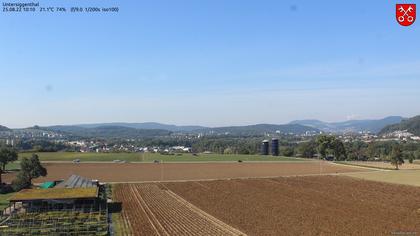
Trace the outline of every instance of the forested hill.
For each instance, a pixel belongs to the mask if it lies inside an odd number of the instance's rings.
[[[170,135],[171,131],[156,129],[138,129],[126,127],[116,126],[101,126],[93,128],[85,128],[74,126],[52,126],[48,127],[43,127],[42,129],[51,131],[60,132],[70,135],[78,137],[93,138],[124,138],[131,139],[149,137],[153,137]]]
[[[312,127],[305,126],[298,124],[275,125],[273,124],[255,124],[257,125],[241,126],[220,127],[214,128],[208,128],[194,131],[197,132],[209,133],[218,134],[226,134],[243,136],[252,135],[262,135],[265,133],[275,133],[277,132],[284,133],[303,134],[307,132],[315,132],[319,134],[320,130]]]
[[[399,130],[408,130],[408,132],[412,133],[415,135],[420,136],[420,115],[409,119],[404,120],[398,124],[390,125],[385,127],[380,133],[380,134],[384,134]]]
[[[330,123],[317,120],[302,120],[292,121],[291,124],[299,124],[316,128],[321,130],[325,132],[340,133],[345,133],[352,132],[356,133],[361,132],[367,132],[378,133],[386,126],[400,123],[404,118],[400,116],[391,116],[382,119],[372,120],[353,120],[341,122],[336,122]]]
[[[219,127],[211,128],[195,126],[187,126],[167,127],[171,129],[158,129],[157,128],[166,127],[159,125],[149,129],[129,127],[130,123],[120,123],[125,125],[121,126],[113,125],[111,123],[100,126],[93,124],[89,125],[59,126],[42,127],[41,129],[46,130],[65,133],[66,134],[79,137],[123,138],[130,138],[149,137],[164,136],[168,135],[176,130],[180,130],[179,132],[195,134],[204,133],[202,134],[217,135],[227,135],[225,134],[236,136],[256,136],[264,135],[268,133],[272,134],[278,132],[282,133],[305,134],[306,132],[319,133],[319,129],[298,124],[274,125],[276,124],[260,124],[244,126],[239,126]],[[195,127],[198,129],[190,130]],[[183,130],[186,127],[188,129]]]
[[[10,129],[4,126],[0,125],[0,131],[10,131]]]
[[[82,124],[73,126],[73,127],[92,128],[105,127],[114,126],[132,128],[136,129],[153,130],[166,130],[174,132],[189,132],[194,130],[203,129],[207,128],[208,127],[190,125],[188,126],[181,126],[175,125],[165,124],[154,122],[134,123],[117,122],[113,123],[106,123],[86,124]]]

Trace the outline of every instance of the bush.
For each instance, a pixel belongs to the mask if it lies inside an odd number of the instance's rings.
[[[225,151],[223,153],[227,155],[232,154],[233,154],[233,150],[231,148],[227,148],[223,150]]]
[[[2,184],[0,187],[0,194],[5,194],[13,192],[14,190],[11,185],[7,184]]]
[[[408,156],[409,163],[412,164],[415,158],[414,154],[412,153],[411,152]]]
[[[31,186],[31,182],[21,173],[19,173],[16,178],[12,182],[12,187],[15,192],[16,190],[16,192],[26,188],[29,188]]]
[[[284,147],[286,148],[282,148],[281,152],[283,156],[290,157],[292,157],[294,154],[294,149],[290,147]]]
[[[415,159],[420,159],[420,151],[416,151],[415,154]]]

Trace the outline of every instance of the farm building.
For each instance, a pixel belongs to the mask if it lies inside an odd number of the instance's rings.
[[[99,196],[99,187],[98,182],[87,179],[77,175],[72,175],[69,179],[56,185],[52,182],[47,182],[42,185],[40,189],[25,189],[15,194],[10,200],[10,204],[12,204],[15,210],[17,203],[22,208],[21,211],[36,211],[44,209],[71,209],[76,208],[79,206],[97,204]],[[54,184],[56,187],[51,188]]]
[[[32,189],[26,189],[19,192],[10,198],[10,203],[16,206],[17,203],[20,203],[22,210],[27,212],[36,211],[44,209],[54,209],[58,210],[65,209],[70,209],[74,208],[79,205],[81,206],[84,205],[96,204],[99,194],[99,187],[91,187],[89,188],[68,188]]]
[[[0,224],[0,235],[101,235],[108,235],[108,210],[106,201],[105,186],[98,185],[98,181],[93,181],[73,174],[69,179],[56,185],[55,182],[48,183],[44,183],[43,188],[35,189],[26,189],[17,193],[10,198],[10,207],[4,212],[8,218]]]
[[[98,181],[96,180],[92,180],[76,175],[72,175],[65,181],[58,184],[55,188],[87,188],[98,187],[99,185]]]

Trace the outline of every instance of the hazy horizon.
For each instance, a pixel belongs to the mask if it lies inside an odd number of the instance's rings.
[[[308,2],[294,0],[280,1],[198,1],[187,0],[180,4],[175,1],[162,0],[152,1],[89,1],[73,0],[71,4],[90,5],[115,4],[120,6],[119,14],[0,14],[0,26],[2,33],[0,40],[0,106],[3,110],[0,116],[0,124],[13,128],[40,125],[78,124],[121,121],[126,122],[155,122],[180,125],[225,126],[263,123],[282,124],[295,120],[314,119],[331,122],[359,119],[378,119],[393,115],[411,117],[420,114],[420,107],[415,105],[420,99],[419,21],[408,27],[401,27],[395,20],[395,3],[380,0],[341,2],[331,0]],[[59,6],[71,3],[58,0]]]
[[[288,124],[294,121],[309,120],[317,120],[328,123],[334,123],[350,121],[363,120],[378,120],[383,119],[389,117],[400,116],[398,115],[389,115],[389,116],[374,118],[365,118],[367,119],[359,118],[342,120],[332,121],[328,121],[314,118],[302,119],[296,119],[285,122],[264,122],[235,124],[217,125],[193,124],[180,124],[163,122],[155,121],[141,121],[137,122],[135,121],[131,122],[123,121],[116,121],[96,122],[92,122],[70,123],[48,124],[43,124],[37,123],[25,126],[20,126],[18,127],[14,126],[10,126],[6,124],[0,124],[9,128],[15,129],[19,129],[32,127],[36,125],[43,127],[56,126],[67,126],[90,125],[101,124],[126,123],[130,123],[132,124],[137,123],[141,124],[142,123],[157,123],[166,125],[185,126],[200,126],[212,128],[218,127],[235,126],[242,126],[260,124],[272,124],[279,125]],[[410,118],[414,116],[407,117],[402,116],[404,118]]]

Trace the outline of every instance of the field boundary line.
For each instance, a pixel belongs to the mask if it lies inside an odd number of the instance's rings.
[[[375,167],[362,166],[360,165],[348,163],[341,163],[331,162],[330,164],[342,166],[357,168],[373,170],[378,171],[394,171],[391,169],[387,169]],[[354,172],[349,172],[352,173]]]
[[[343,175],[351,173],[368,173],[380,171],[382,170],[375,169],[371,171],[359,171],[349,172],[333,173],[311,174],[292,175],[274,176],[249,177],[243,177],[221,178],[200,179],[178,180],[161,180],[139,181],[134,181],[112,182],[107,182],[105,183],[112,184],[137,184],[158,183],[174,183],[181,182],[179,183],[186,182],[207,182],[225,180],[246,180],[251,179],[249,180],[256,179],[254,180],[260,179],[281,178],[301,177],[320,176],[336,176]],[[386,171],[388,170],[384,170],[382,171]]]
[[[166,188],[166,192],[177,201],[179,202],[185,207],[196,213],[200,216],[212,223],[214,226],[219,227],[233,235],[241,235],[246,236],[246,234],[239,230],[229,225],[213,216],[206,212],[202,210],[188,201],[183,198],[172,191]]]
[[[78,163],[75,163],[71,160],[65,161],[67,160],[59,161],[40,161],[43,163],[48,164],[73,164],[77,165],[82,164],[117,164],[115,165],[122,164],[149,164],[158,165],[152,161],[128,161],[124,162],[104,161],[86,161],[82,160]],[[201,161],[163,161],[158,164],[220,164],[238,164],[238,161]],[[249,163],[254,164],[267,163],[274,164],[272,163],[284,164],[288,163],[299,164],[305,164],[313,162],[316,162],[316,160],[304,160],[299,159],[297,160],[289,160],[267,161],[252,161],[242,160],[242,163]],[[16,161],[15,163],[20,163],[20,161]]]

